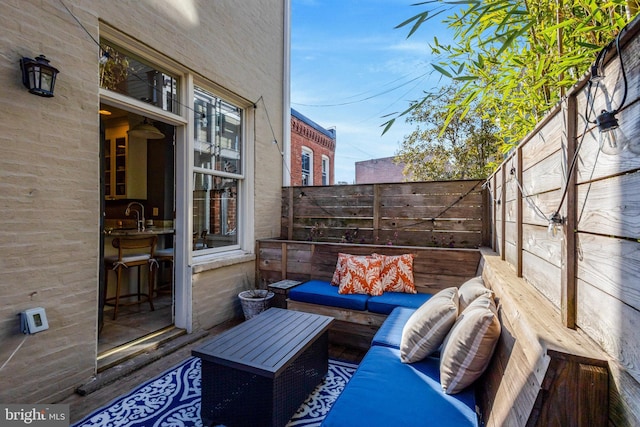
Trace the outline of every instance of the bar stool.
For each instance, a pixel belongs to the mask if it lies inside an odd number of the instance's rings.
[[[127,305],[140,304],[148,301],[152,311],[154,310],[153,301],[153,289],[154,277],[152,264],[156,262],[154,258],[154,253],[157,240],[157,236],[153,236],[118,238],[114,238],[112,245],[118,249],[118,255],[104,257],[105,271],[105,284],[104,297],[105,305],[114,306],[113,319],[116,321],[119,305]],[[130,267],[138,267],[137,293],[129,293],[121,295],[122,277],[123,269],[127,269]],[[107,299],[108,282],[109,270],[114,270],[117,275],[116,295]],[[149,266],[148,285],[148,293],[141,292],[141,267],[146,265]],[[137,301],[121,303],[120,298],[136,297]]]
[[[168,263],[170,266],[171,276],[168,289],[160,285],[161,278],[159,273],[157,276],[158,283],[155,289],[157,295],[164,294],[171,294],[173,287],[173,282],[174,252],[174,248],[165,248],[163,249],[159,249],[154,252],[154,257],[157,262],[157,266],[159,269],[159,264],[164,263]]]

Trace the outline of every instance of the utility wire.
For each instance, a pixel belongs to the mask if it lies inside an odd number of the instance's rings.
[[[270,118],[266,104],[262,95],[254,102],[254,106],[257,106],[258,102],[262,101],[262,102],[269,127],[273,138],[273,142],[278,150],[282,159],[282,163],[288,175],[290,180],[292,179],[292,174],[287,164],[286,160],[284,156],[284,150],[280,146],[275,134]],[[255,125],[255,119],[254,122]]]
[[[86,33],[102,50],[102,46],[83,25],[78,19],[65,4],[62,0],[58,0],[62,5],[73,18]]]
[[[370,100],[388,93],[407,85],[412,82],[422,78],[429,74],[431,72],[426,72],[421,75],[414,78],[397,86],[364,98],[358,100],[352,101],[333,104],[308,104],[292,102],[292,104],[297,105],[309,107],[333,107],[349,105],[355,104]]]
[[[533,209],[535,214],[540,218],[545,221],[549,220],[539,207],[530,199],[532,196],[526,194],[521,184],[517,178],[515,174],[515,168],[512,168],[510,172],[513,178],[517,185],[522,196],[529,206]]]

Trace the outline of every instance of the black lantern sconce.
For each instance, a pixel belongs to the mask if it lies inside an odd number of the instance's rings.
[[[39,55],[35,60],[30,58],[24,57],[20,59],[20,64],[22,72],[22,79],[24,86],[28,88],[30,93],[45,97],[53,97],[54,88],[57,75],[59,71],[55,67],[51,66],[44,55]]]

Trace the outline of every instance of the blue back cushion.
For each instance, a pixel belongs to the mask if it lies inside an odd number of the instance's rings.
[[[324,305],[337,307],[356,310],[366,310],[366,305],[369,295],[355,294],[342,295],[338,293],[338,287],[330,285],[330,282],[316,280],[312,280],[292,288],[289,292],[289,299],[296,301]]]
[[[323,427],[346,426],[387,427],[392,426],[408,426],[445,427],[478,426],[478,419],[475,409],[474,391],[471,387],[456,395],[445,395],[439,381],[439,359],[431,358],[412,364],[405,364],[400,361],[399,350],[381,346],[372,346],[357,370],[335,402],[322,424]]]
[[[395,307],[405,307],[417,309],[433,295],[422,293],[414,294],[395,292],[384,292],[383,295],[370,297],[367,303],[367,309],[372,312],[383,314],[390,314]]]
[[[376,333],[372,340],[371,346],[378,345],[385,346],[399,349],[400,347],[403,328],[408,320],[415,311],[415,309],[403,307],[396,307],[385,320],[382,325]]]

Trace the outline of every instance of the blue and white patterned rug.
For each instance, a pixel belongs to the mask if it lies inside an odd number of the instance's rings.
[[[162,427],[166,426],[185,427],[199,427],[203,426],[200,416],[201,390],[201,379],[200,358],[192,357],[157,377],[139,386],[129,393],[116,399],[106,406],[96,410],[80,421],[72,425],[72,427],[106,426],[113,427],[123,426],[132,427]],[[333,403],[355,371],[357,365],[330,359],[328,374],[297,411],[286,427],[319,426]]]

